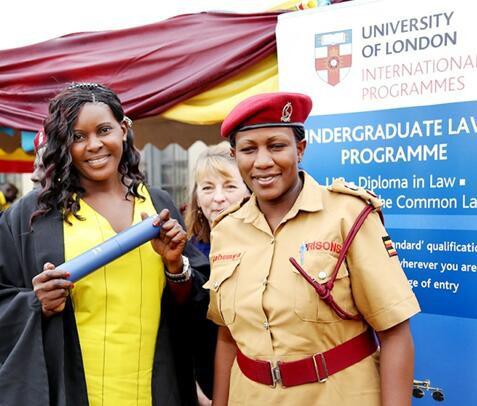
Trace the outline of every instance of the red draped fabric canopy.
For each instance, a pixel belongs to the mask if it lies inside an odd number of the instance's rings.
[[[135,119],[156,115],[176,104],[192,97],[235,75],[276,51],[275,29],[278,13],[266,13],[242,15],[223,13],[200,13],[179,16],[154,24],[122,30],[73,34],[25,47],[0,51],[0,126],[33,131],[40,129],[47,112],[48,101],[69,83],[76,81],[89,81],[98,82],[108,86],[118,93],[128,115]]]

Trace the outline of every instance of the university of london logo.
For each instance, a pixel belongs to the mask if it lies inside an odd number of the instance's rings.
[[[335,86],[343,80],[349,72],[352,64],[352,30],[344,30],[340,31],[330,32],[325,33],[315,34],[315,70],[319,77],[330,85]]]

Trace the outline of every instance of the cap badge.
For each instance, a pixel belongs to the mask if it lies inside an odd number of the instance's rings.
[[[282,111],[281,122],[285,122],[286,123],[290,122],[291,117],[293,110],[292,104],[291,102],[287,102],[283,108]]]

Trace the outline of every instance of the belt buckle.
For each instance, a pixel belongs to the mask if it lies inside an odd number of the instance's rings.
[[[277,384],[283,385],[282,384],[281,374],[280,371],[279,365],[278,361],[276,365],[271,361],[269,361],[271,374],[272,379],[272,383],[271,387],[274,388],[275,388]]]
[[[317,353],[312,356],[312,357],[316,375],[319,383],[323,383],[327,381],[329,375],[327,370],[326,361],[324,356],[323,353]],[[325,375],[322,379],[320,376],[319,369],[317,363],[317,357],[319,358],[321,365],[322,368],[325,374]]]

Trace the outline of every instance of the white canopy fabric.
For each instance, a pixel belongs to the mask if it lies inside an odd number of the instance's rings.
[[[215,10],[241,13],[266,11],[283,2],[283,0],[207,0],[182,1],[176,0],[169,1],[137,0],[133,2],[120,0],[114,2],[91,0],[82,0],[79,4],[61,0],[36,1],[28,0],[7,0],[2,2],[2,16],[0,24],[0,50],[19,47],[36,43],[75,32],[98,31],[126,28],[144,25],[160,21],[175,15]]]

